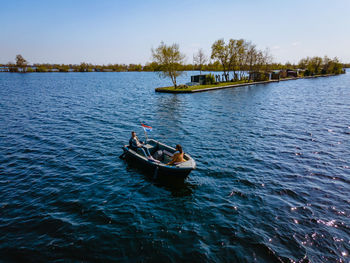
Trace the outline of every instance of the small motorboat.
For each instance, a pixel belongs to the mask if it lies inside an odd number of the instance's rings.
[[[185,153],[184,156],[185,162],[177,163],[173,165],[167,165],[167,163],[171,161],[172,157],[176,150],[175,148],[171,147],[153,139],[148,139],[143,147],[148,149],[150,154],[152,155],[152,158],[145,156],[144,152],[140,149],[134,150],[129,147],[129,145],[126,145],[122,148],[124,152],[122,156],[126,159],[132,160],[138,163],[141,167],[146,169],[154,174],[154,177],[162,176],[168,176],[173,178],[186,179],[190,172],[196,168],[196,164],[193,158],[189,154]]]

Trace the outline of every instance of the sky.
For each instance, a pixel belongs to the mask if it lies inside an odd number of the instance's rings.
[[[62,0],[58,1],[38,0],[0,0],[0,63],[14,62],[16,54],[20,54],[30,63],[52,63],[77,64],[84,62],[95,64],[116,64],[145,63],[151,61],[151,48],[156,48],[162,40],[167,44],[177,43],[187,58],[187,63],[193,63],[193,55],[201,47],[209,57],[213,42],[224,37],[225,42],[231,39],[245,39],[253,42],[261,49],[269,48],[275,62],[288,63],[296,63],[302,58],[308,56],[322,56],[337,57],[344,63],[350,63],[350,0],[295,0],[291,1],[269,0],[189,0],[185,1],[147,0],[142,1],[134,0],[125,1],[113,0]]]

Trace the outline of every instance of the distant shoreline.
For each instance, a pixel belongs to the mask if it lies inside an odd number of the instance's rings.
[[[0,73],[18,73],[22,74],[33,73],[101,73],[122,72],[160,72],[156,70],[109,70],[107,69],[101,70],[81,71],[72,69],[61,71],[63,70],[55,69],[49,69],[46,71],[37,71],[36,69],[32,71],[23,71],[19,69],[21,68],[17,68],[18,71],[9,71],[8,67],[0,66]],[[202,70],[202,72],[223,72],[222,68],[217,70],[212,69],[214,70]],[[185,72],[198,71],[200,70],[194,69],[190,69],[186,70],[182,70]],[[344,67],[344,69],[349,68],[350,68],[350,67]]]

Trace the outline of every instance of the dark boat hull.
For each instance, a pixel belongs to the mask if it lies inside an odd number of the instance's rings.
[[[131,150],[126,147],[123,147],[125,159],[135,165],[136,165],[143,170],[149,172],[152,176],[157,177],[168,177],[174,179],[186,179],[191,172],[194,168],[179,168],[175,166],[165,166],[153,161],[144,158],[135,152]]]

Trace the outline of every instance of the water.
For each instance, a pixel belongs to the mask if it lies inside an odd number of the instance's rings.
[[[350,88],[350,72],[337,77],[299,80],[193,94],[156,94],[153,88],[171,84],[153,73],[96,73],[0,74],[0,260],[12,262],[82,261],[87,262],[292,262],[349,262],[350,244]],[[179,144],[196,159],[198,167],[184,183],[172,184],[155,181],[141,171],[119,159],[122,144],[127,142],[132,130],[143,136],[140,126],[141,121],[153,127],[151,136],[171,145]],[[180,82],[186,82],[190,76],[184,76]]]

